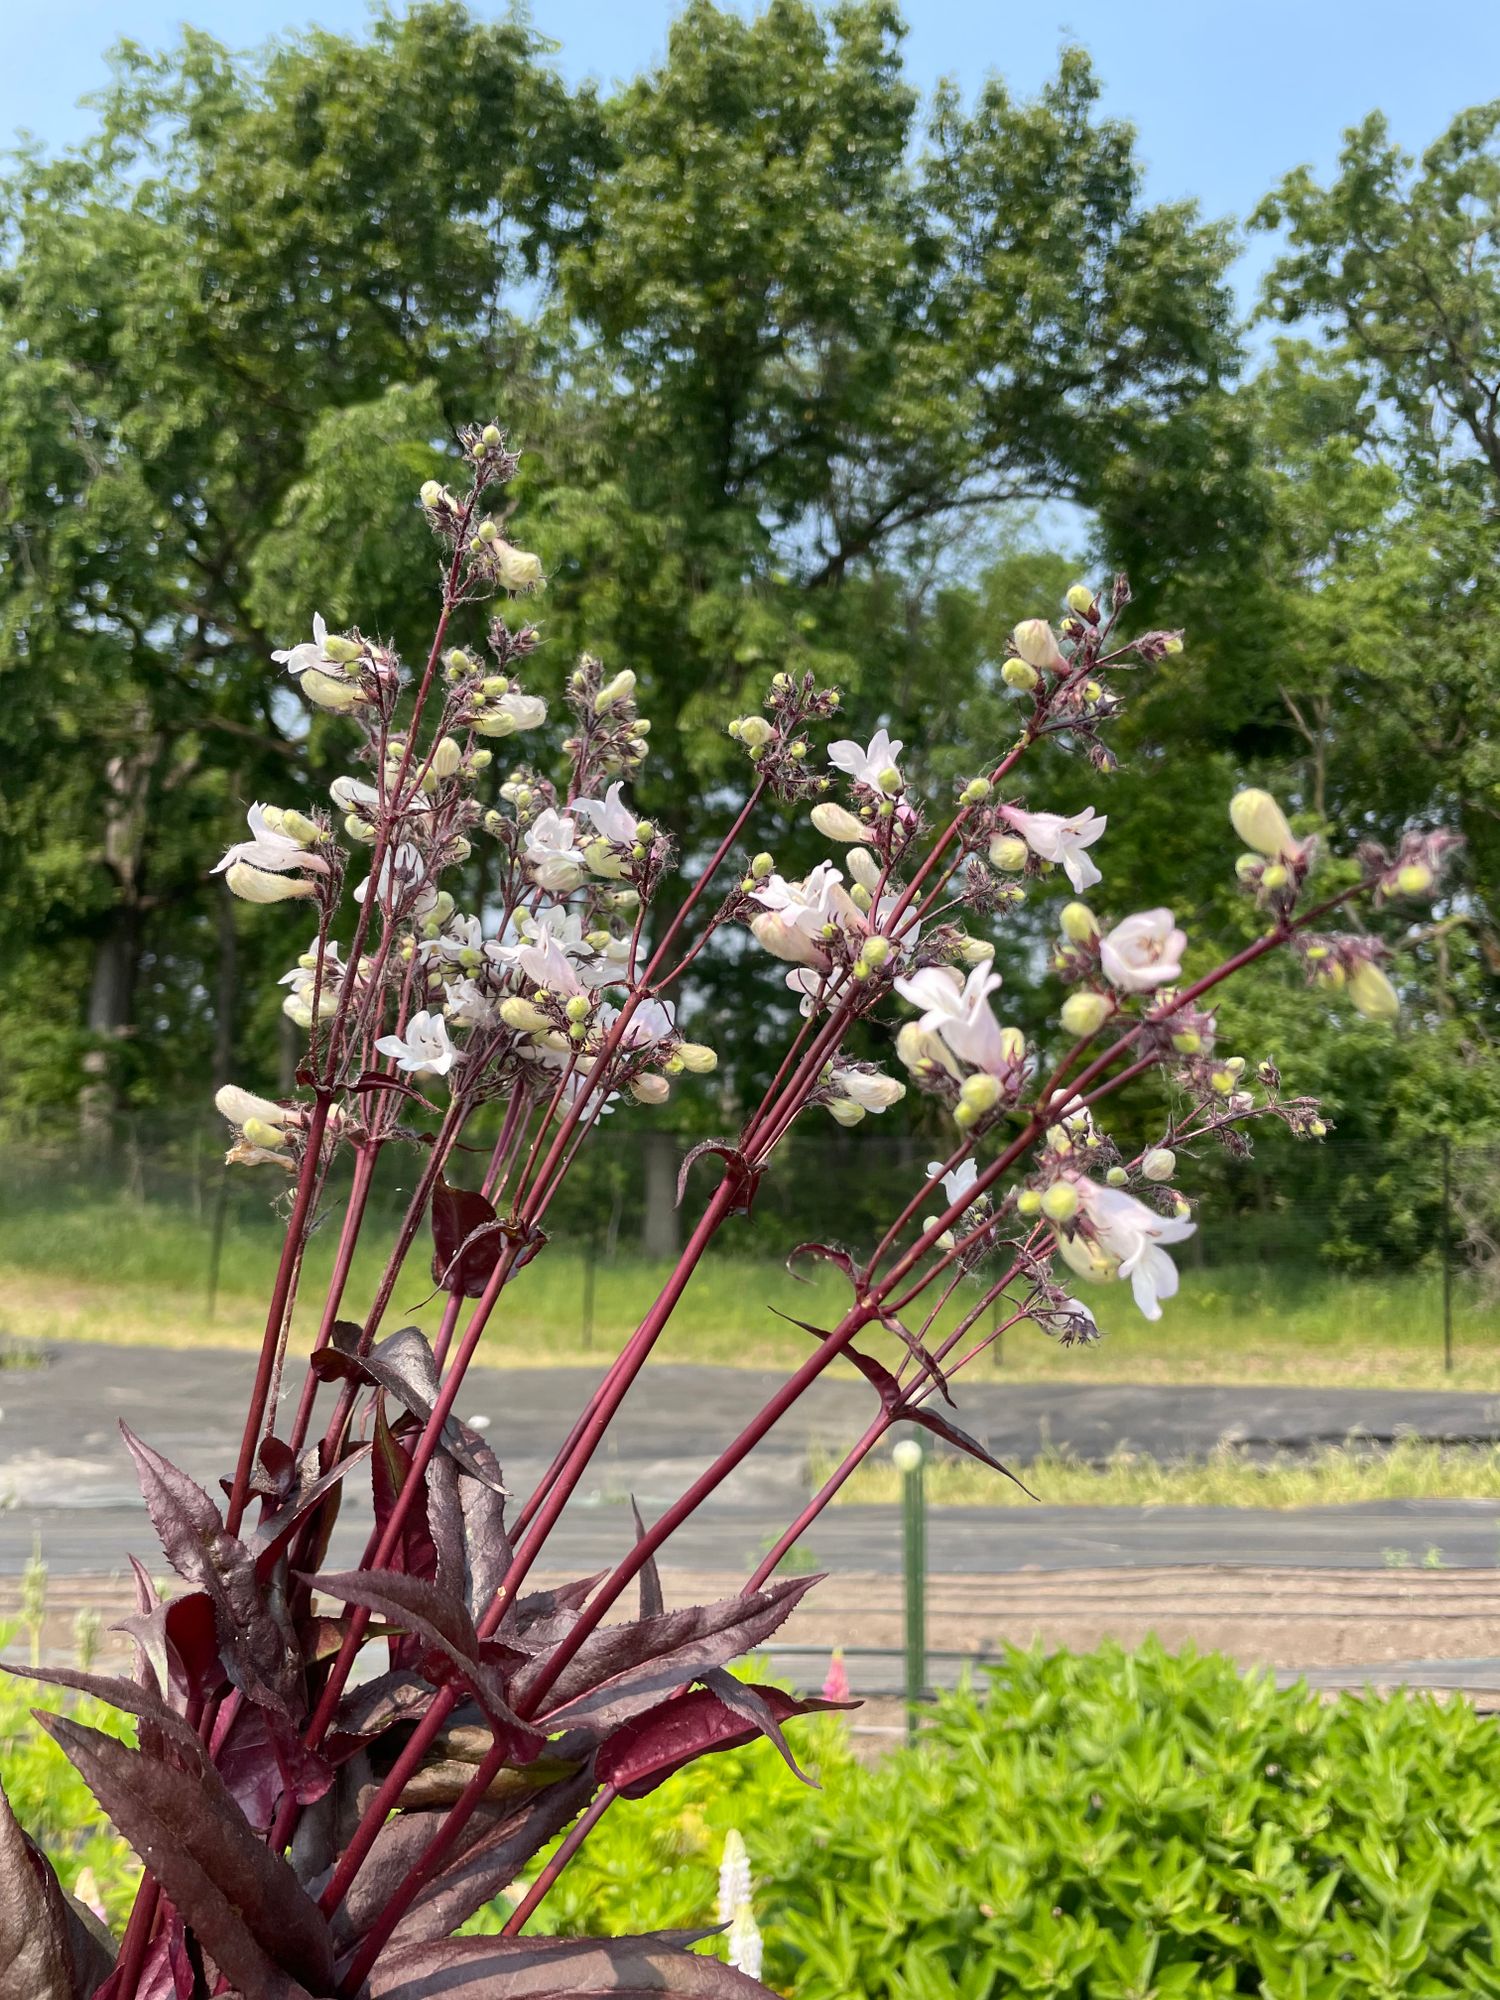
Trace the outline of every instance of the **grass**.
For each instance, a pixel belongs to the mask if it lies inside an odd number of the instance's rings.
[[[1109,1336],[1094,1349],[1063,1351],[1028,1327],[1016,1327],[981,1367],[988,1380],[1172,1383],[1290,1382],[1500,1390],[1500,1316],[1459,1292],[1455,1317],[1456,1369],[1443,1375],[1440,1280],[1427,1272],[1351,1277],[1310,1265],[1249,1264],[1183,1273],[1183,1290],[1155,1326],[1136,1315],[1126,1287],[1092,1288],[1091,1300]],[[16,1194],[0,1214],[0,1335],[43,1341],[74,1338],[174,1346],[257,1347],[277,1243],[275,1218],[258,1202],[231,1211],[224,1234],[218,1292],[212,1316],[206,1309],[212,1214],[131,1198],[49,1200]],[[479,1356],[491,1365],[598,1364],[628,1335],[668,1274],[668,1266],[625,1254],[596,1265],[591,1328],[585,1317],[587,1275],[583,1258],[560,1243],[548,1247],[509,1290]],[[800,1284],[773,1261],[712,1252],[687,1290],[659,1359],[780,1368],[806,1357],[809,1338],[770,1309],[827,1327],[848,1297],[842,1281],[826,1266]],[[397,1288],[388,1324],[437,1325],[441,1305],[427,1301],[429,1246],[423,1241]],[[332,1222],[308,1246],[298,1331],[305,1337],[333,1254]],[[355,1316],[373,1292],[380,1261],[375,1251],[360,1252],[346,1299]],[[877,1351],[894,1354],[895,1342],[883,1335]]]
[[[1282,1455],[1263,1461],[1254,1460],[1240,1447],[1224,1444],[1205,1457],[1167,1462],[1121,1450],[1100,1466],[1062,1452],[1049,1452],[1028,1463],[1013,1463],[1011,1470],[1040,1501],[1050,1505],[1139,1507],[1190,1506],[1285,1509],[1419,1498],[1495,1499],[1500,1496],[1500,1446],[1443,1446],[1406,1438],[1383,1450],[1362,1449],[1357,1442],[1300,1456]],[[926,1496],[933,1505],[1027,1506],[1032,1504],[1011,1481],[971,1460],[937,1455],[926,1462]],[[840,1503],[893,1503],[902,1497],[902,1475],[885,1452],[869,1459],[839,1492]],[[813,1464],[814,1478],[827,1476],[832,1460]]]

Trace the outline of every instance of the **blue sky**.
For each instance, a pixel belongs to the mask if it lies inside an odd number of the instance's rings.
[[[1500,7],[1487,0],[1253,0],[906,0],[908,69],[923,88],[949,74],[969,89],[994,70],[1025,91],[1044,81],[1065,41],[1087,46],[1105,79],[1107,107],[1137,125],[1152,193],[1159,198],[1196,197],[1209,214],[1243,217],[1280,173],[1302,162],[1329,171],[1344,128],[1375,107],[1385,110],[1400,141],[1420,150],[1462,106],[1500,94]],[[239,47],[311,22],[348,32],[366,20],[365,0],[51,0],[38,7],[2,0],[7,58],[0,76],[0,138],[26,126],[48,145],[64,144],[87,128],[77,99],[104,79],[104,49],[123,35],[155,47],[171,41],[185,18]],[[532,19],[560,47],[557,60],[568,77],[615,80],[661,56],[677,0],[534,0]],[[1266,255],[1264,246],[1243,261],[1241,284],[1248,291]],[[471,0],[477,13],[502,13],[492,0]]]

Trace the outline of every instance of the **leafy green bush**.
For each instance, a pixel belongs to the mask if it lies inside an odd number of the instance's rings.
[[[825,1792],[794,1800],[768,1749],[698,1766],[640,1805],[618,1805],[560,1884],[550,1909],[559,1926],[711,1923],[722,1829],[737,1823],[750,1853],[770,1984],[806,2000],[1001,2000],[1001,1996],[1080,1996],[1080,2000],[1168,2000],[1175,1995],[1256,1994],[1279,2000],[1500,1994],[1500,1735],[1466,1703],[1414,1695],[1332,1702],[1240,1672],[1228,1660],[1150,1647],[1132,1655],[1112,1646],[1086,1656],[1012,1653],[983,1689],[942,1698],[922,1744],[868,1769],[852,1763],[832,1733],[815,1747]]]
[[[129,1912],[140,1870],[133,1853],[110,1829],[82,1778],[56,1745],[33,1722],[31,1709],[64,1710],[84,1724],[126,1740],[133,1740],[133,1724],[119,1712],[92,1698],[63,1696],[58,1688],[0,1673],[0,1779],[19,1823],[49,1855],[65,1888],[93,1902],[95,1891],[110,1924],[118,1931]],[[0,1645],[9,1636],[0,1629]]]

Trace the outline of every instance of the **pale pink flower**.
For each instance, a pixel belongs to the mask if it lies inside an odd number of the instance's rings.
[[[1091,807],[1072,817],[1043,812],[1032,813],[1013,807],[1002,808],[1002,816],[1038,858],[1061,865],[1075,892],[1082,893],[1102,880],[1100,872],[1085,850],[1102,836],[1107,826],[1107,817],[1095,814]]]
[[[1127,917],[1101,939],[1101,962],[1104,973],[1113,985],[1125,992],[1147,992],[1180,979],[1187,940],[1170,910],[1160,908]]]

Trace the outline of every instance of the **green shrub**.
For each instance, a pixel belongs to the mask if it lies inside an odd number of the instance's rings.
[[[808,2000],[1001,2000],[1001,1996],[1080,1996],[1080,2000],[1169,2000],[1169,1995],[1265,1995],[1267,2000],[1500,1995],[1500,1735],[1466,1703],[1415,1695],[1328,1703],[1217,1658],[1151,1648],[1132,1654],[1111,1646],[1087,1656],[1012,1653],[981,1689],[942,1698],[923,1743],[868,1769],[818,1751],[825,1792],[793,1798],[768,1749],[701,1765],[640,1805],[618,1805],[560,1885],[550,1912],[562,1928],[610,1926],[711,1923],[722,1829],[739,1825],[751,1856],[770,1984]]]

